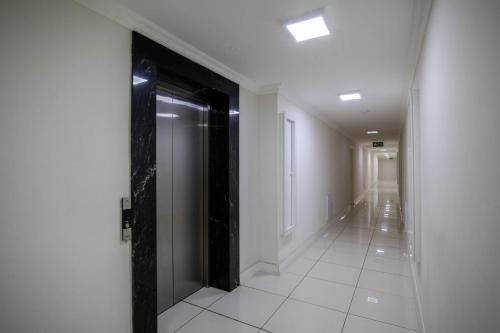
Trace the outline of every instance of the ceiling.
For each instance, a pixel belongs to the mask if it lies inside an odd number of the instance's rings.
[[[302,103],[308,105],[330,118],[350,137],[360,141],[373,139],[364,132],[368,130],[380,130],[377,139],[398,139],[402,115],[405,105],[412,65],[411,47],[415,13],[414,0],[273,0],[112,0],[153,22],[203,52],[253,81],[260,86],[281,83]],[[325,8],[325,19],[331,35],[297,43],[283,26],[283,21],[297,17],[317,8]],[[341,102],[336,94],[359,89],[363,97],[361,101]]]

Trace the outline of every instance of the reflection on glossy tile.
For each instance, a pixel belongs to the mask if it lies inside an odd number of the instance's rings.
[[[324,262],[318,262],[309,273],[308,276],[311,277],[330,281],[335,282],[347,284],[355,286],[360,273],[360,269],[347,266],[340,265]]]
[[[346,314],[341,312],[294,300],[288,299],[279,309],[271,319],[263,328],[275,333],[298,333],[309,332],[340,333],[343,325]]]
[[[207,311],[205,311],[189,322],[179,330],[176,332],[185,333],[253,333],[259,332],[257,328],[250,326],[214,313]]]
[[[302,301],[340,311],[347,312],[354,290],[354,287],[342,284],[321,280],[306,277],[299,285],[291,295],[291,298]]]
[[[321,261],[333,263],[343,265],[349,266],[357,268],[361,268],[363,264],[364,259],[364,255],[342,253],[329,250],[320,258]]]
[[[302,276],[306,275],[309,270],[314,266],[315,262],[314,260],[302,258],[297,258],[291,263],[286,267],[284,268],[284,272],[290,273]]]
[[[214,288],[208,287],[210,288],[203,288],[188,297],[184,300],[185,302],[199,306],[204,308],[208,307],[227,293],[226,291],[221,290]]]
[[[175,305],[164,312],[158,316],[158,333],[168,333],[173,332],[190,320],[199,314],[203,309],[184,302],[180,302]]]
[[[359,282],[357,287],[368,289],[380,291],[389,293],[401,296],[412,297],[414,296],[413,289],[413,285],[411,279],[405,276],[368,270],[364,269],[361,274]]]
[[[357,316],[349,315],[344,326],[343,333],[416,333],[416,331],[411,330],[388,324]]]
[[[408,258],[406,251],[402,249],[383,245],[373,244],[369,247],[368,254],[368,255],[392,259],[407,260]]]
[[[391,259],[379,257],[371,256],[366,256],[364,268],[367,269],[383,272],[394,274],[398,274],[410,277],[411,275],[410,266],[408,261],[403,261],[395,259]]]
[[[284,297],[253,289],[242,286],[240,286],[220,299],[212,305],[209,309],[221,314],[255,326],[261,327],[265,322],[279,306],[284,301]]]
[[[284,272],[280,274],[276,274],[265,272],[257,272],[252,276],[243,282],[242,280],[242,285],[258,289],[283,296],[288,296],[295,287],[300,281],[301,277],[295,274],[288,273]]]
[[[357,288],[352,302],[350,311],[352,314],[381,321],[392,324],[416,330],[418,329],[418,325],[416,313],[417,309],[413,298],[404,297],[365,289]]]

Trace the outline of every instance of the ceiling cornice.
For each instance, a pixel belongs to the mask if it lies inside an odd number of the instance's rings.
[[[78,3],[104,16],[133,31],[136,31],[195,62],[200,64],[238,84],[256,94],[260,91],[259,85],[240,73],[227,66],[172,34],[158,25],[152,22],[140,15],[114,2],[107,0],[74,0]]]
[[[411,28],[411,34],[409,42],[408,59],[408,70],[406,74],[406,80],[407,84],[402,97],[402,104],[403,108],[400,119],[400,128],[404,127],[405,116],[409,105],[410,91],[413,87],[416,76],[422,50],[424,44],[427,27],[432,7],[433,0],[413,0],[413,16]]]

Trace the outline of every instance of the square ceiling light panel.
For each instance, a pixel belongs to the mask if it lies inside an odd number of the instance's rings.
[[[289,22],[285,24],[285,26],[295,39],[298,42],[300,42],[311,39],[328,35],[330,34],[323,17],[320,13],[316,15],[309,15],[301,19],[297,19]]]

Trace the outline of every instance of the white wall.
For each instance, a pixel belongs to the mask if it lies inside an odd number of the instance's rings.
[[[350,148],[351,142],[342,135],[314,116],[305,109],[298,106],[280,94],[278,101],[278,107],[279,113],[286,112],[296,121],[296,142],[297,224],[293,233],[288,237],[279,236],[279,260],[281,261],[311,237],[327,223],[326,216],[326,195],[331,193],[333,197],[333,211],[334,215],[338,214],[352,202],[352,165]]]
[[[390,182],[396,182],[397,180],[397,164],[396,159],[392,159],[380,158],[378,160],[378,179],[379,181]]]
[[[433,6],[415,86],[420,92],[420,111],[421,209],[421,237],[422,244],[420,264],[415,264],[417,285],[419,286],[426,332],[500,332],[499,310],[500,306],[500,263],[498,257],[500,250],[500,218],[498,199],[500,195],[500,130],[500,61],[500,2],[492,0],[465,1],[435,0]]]
[[[365,151],[361,143],[354,146],[353,159],[353,202],[356,202],[362,194],[366,191],[367,187],[367,175],[368,177],[367,168],[368,168],[367,161],[367,157]]]
[[[0,331],[5,332],[131,332],[131,278],[130,245],[120,242],[120,198],[129,194],[130,50],[131,32],[71,1],[1,1],[0,9],[0,164]]]
[[[258,214],[259,210],[259,185],[258,181],[259,177],[259,101],[258,96],[247,90],[240,87],[240,108],[239,149],[240,179],[239,179],[240,191],[240,270],[243,271],[260,259],[260,246],[256,246],[259,242],[260,222]]]

